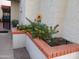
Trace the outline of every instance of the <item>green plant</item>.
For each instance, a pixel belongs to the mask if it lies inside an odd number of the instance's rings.
[[[18,22],[18,20],[12,20],[12,26],[15,27],[17,26]]]
[[[30,32],[33,38],[39,37],[39,38],[44,40],[48,42],[49,43],[53,44],[54,43],[53,39],[55,38],[53,37],[56,33],[60,32],[56,30],[59,25],[53,26],[55,27],[50,26],[50,27],[45,24],[41,23],[41,21],[35,21],[33,22],[27,18],[27,20],[31,23],[28,25],[21,25],[17,26],[18,29],[23,30],[26,32]]]

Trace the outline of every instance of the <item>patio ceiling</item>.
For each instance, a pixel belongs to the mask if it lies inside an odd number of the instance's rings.
[[[8,0],[10,1],[14,1],[19,2],[21,0]]]

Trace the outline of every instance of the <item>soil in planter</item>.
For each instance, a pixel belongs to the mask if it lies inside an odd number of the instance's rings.
[[[72,42],[65,40],[67,39],[61,38],[55,38],[50,40],[49,39],[45,40],[43,40],[47,43],[49,44],[47,45],[53,46],[51,47],[56,46],[67,44],[72,44]]]

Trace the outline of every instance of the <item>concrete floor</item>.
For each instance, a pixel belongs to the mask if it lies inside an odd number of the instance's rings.
[[[14,59],[31,59],[26,49],[24,48],[17,48],[19,49],[14,49]]]
[[[9,33],[0,33],[0,59],[14,59],[13,52],[12,43],[11,34]]]
[[[0,33],[0,59],[30,59],[30,57],[26,49],[24,48],[15,49],[13,50],[12,46],[13,48],[12,43],[11,34],[9,33]]]
[[[9,32],[7,33],[0,33],[0,59],[30,59],[29,55],[26,49],[25,48],[15,49],[13,50],[12,46],[13,48],[12,41],[11,32],[9,30],[5,29],[3,29],[3,25],[4,24],[0,23],[0,31],[4,31],[7,30]]]

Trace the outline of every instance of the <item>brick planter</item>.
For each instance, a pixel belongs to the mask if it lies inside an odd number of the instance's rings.
[[[56,57],[64,56],[64,55],[70,54],[75,52],[79,52],[79,45],[78,44],[64,44],[64,45],[60,45],[60,46],[54,46],[54,47],[49,46],[47,43],[42,40],[38,38],[32,39],[32,36],[29,33],[25,33],[27,37],[28,36],[31,41],[32,42],[34,43],[34,45],[36,45],[35,47],[39,48],[39,50],[46,56],[47,59],[55,58]],[[19,34],[21,33],[24,34],[24,32],[21,31],[18,31],[16,30],[15,32],[12,32],[13,34],[18,34],[19,33]],[[32,49],[27,47],[28,50],[31,49]],[[40,58],[40,59],[44,59],[44,58]],[[28,44],[27,45],[28,45],[29,43],[27,42]],[[33,55],[30,53],[31,55]],[[28,42],[28,39],[27,39]],[[29,51],[30,52],[30,51]],[[39,54],[39,53],[38,54]],[[41,56],[42,57],[42,56]],[[39,58],[38,59],[39,59]]]

